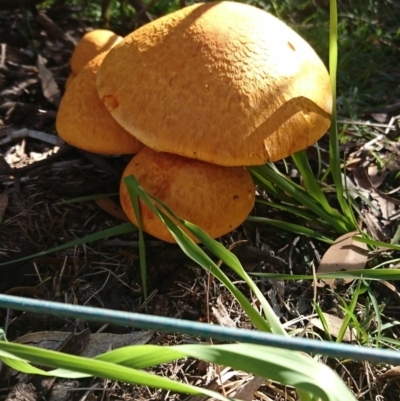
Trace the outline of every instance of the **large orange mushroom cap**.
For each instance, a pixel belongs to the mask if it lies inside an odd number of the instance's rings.
[[[121,41],[122,41],[122,37],[117,35],[113,32],[105,29],[96,29],[85,34],[80,40],[75,48],[70,61],[71,69],[74,74],[78,74],[89,61],[102,52],[109,50]]]
[[[285,24],[269,14],[249,5],[231,2],[216,2],[191,6],[170,14],[140,28],[129,35],[109,52],[98,72],[96,84],[101,99],[116,120],[128,131],[146,145],[157,151],[167,152],[226,166],[260,165],[268,161],[275,161],[307,147],[319,139],[329,127],[332,102],[329,75],[323,63],[309,44]]]
[[[80,73],[69,82],[68,87],[61,101],[58,112],[56,122],[56,128],[60,137],[70,144],[84,150],[96,153],[107,154],[131,154],[135,153],[141,149],[143,145],[135,138],[121,127],[113,118],[99,99],[95,84],[96,73],[106,54],[102,53],[87,63]]]
[[[133,175],[147,192],[165,202],[178,216],[199,226],[214,238],[221,236],[235,229],[245,220],[254,205],[255,195],[254,184],[248,171],[242,167],[224,167],[167,153],[158,153],[145,146],[130,162],[123,173],[123,177]],[[159,239],[169,242],[175,242],[172,236],[164,225],[140,199],[139,203],[143,230]],[[137,226],[137,222],[125,184],[121,181],[120,193],[121,205],[130,220]]]

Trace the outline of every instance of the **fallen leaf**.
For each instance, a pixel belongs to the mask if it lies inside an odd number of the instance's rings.
[[[382,377],[396,377],[400,376],[400,366],[394,366],[394,367],[390,369],[386,372],[382,374]]]
[[[6,291],[5,292],[6,295],[11,295],[29,297],[33,298],[36,297],[40,299],[42,299],[45,295],[43,291],[36,287],[30,287],[20,286],[18,287],[14,287]]]
[[[254,394],[263,384],[265,380],[265,379],[261,377],[255,376],[244,384],[244,385],[240,387],[234,395],[230,396],[244,401],[252,401],[254,398]]]
[[[326,252],[323,256],[318,269],[318,273],[328,273],[340,271],[365,269],[364,268],[368,259],[368,249],[366,245],[353,239],[356,236],[360,236],[358,231],[356,231],[347,233],[336,239],[334,243]],[[332,288],[336,287],[334,279],[324,279],[323,281]],[[345,279],[343,283],[349,283],[354,279]]]
[[[136,331],[131,333],[125,334],[99,333],[94,333],[90,334],[88,341],[79,355],[91,358],[98,355],[106,352],[111,349],[115,349],[130,345],[144,344],[148,342],[153,335],[152,331]],[[16,342],[23,344],[33,345],[42,348],[53,350],[58,350],[68,339],[72,334],[68,332],[50,331],[46,331],[42,332],[37,332],[28,334],[18,338]]]
[[[385,231],[382,224],[386,221],[382,219],[379,219],[371,213],[369,212],[364,212],[364,220],[367,226],[369,231],[373,237],[374,238],[380,241],[385,242],[387,238],[386,235]]]
[[[373,188],[379,188],[384,181],[388,173],[388,171],[384,168],[379,170],[377,165],[370,165],[368,168],[368,174],[371,184]]]
[[[45,66],[46,59],[39,55],[38,54],[37,65],[38,69],[38,73],[41,83],[42,90],[43,94],[47,100],[53,104],[58,107],[61,99],[61,95],[57,84],[54,79],[52,72]]]
[[[103,210],[112,216],[122,221],[128,222],[129,221],[126,215],[123,211],[122,208],[112,201],[111,199],[107,198],[103,198],[95,200],[96,204]]]
[[[326,323],[328,327],[329,334],[333,337],[337,338],[339,334],[341,328],[343,324],[343,319],[326,313],[323,313]],[[348,326],[343,336],[343,341],[349,342],[357,340],[356,331]],[[319,318],[312,318],[309,322],[322,331],[326,331],[322,322]]]
[[[365,170],[362,166],[358,166],[354,168],[349,168],[351,171],[353,175],[354,180],[357,186],[362,189],[366,190],[370,189],[372,185],[370,179],[370,178]]]
[[[212,307],[212,312],[218,323],[218,324],[222,326],[236,328],[236,324],[234,322],[230,317],[228,312],[223,304],[221,300],[221,296],[218,296],[217,301],[217,307]]]

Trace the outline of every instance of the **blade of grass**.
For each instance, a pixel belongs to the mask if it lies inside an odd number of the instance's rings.
[[[291,156],[297,167],[299,171],[304,182],[306,188],[311,196],[324,208],[327,213],[331,215],[335,214],[335,212],[329,204],[326,197],[322,191],[320,186],[316,180],[314,174],[311,169],[308,160],[304,151],[301,151],[296,153]]]
[[[151,202],[148,195],[139,185],[137,181],[133,176],[123,178],[125,185],[132,191],[137,194],[150,209],[168,228],[178,244],[187,256],[212,274],[225,285],[240,304],[247,314],[252,323],[260,330],[271,332],[271,327],[254,308],[248,300],[234,284],[229,279],[222,271],[204,252],[201,248],[197,246],[191,238],[186,234],[163,212],[155,207]]]
[[[339,143],[338,139],[337,118],[337,109],[336,102],[337,98],[336,93],[337,66],[338,56],[338,31],[337,0],[330,0],[330,23],[329,46],[329,67],[333,102],[330,135],[330,164],[332,177],[336,188],[337,197],[342,210],[345,216],[350,220],[352,220],[352,212],[344,196],[341,170],[340,163]],[[356,229],[354,227],[349,229],[349,231]]]
[[[400,251],[400,245],[397,245],[374,240],[369,238],[361,237],[356,237],[358,236],[352,238],[355,239],[353,240],[364,243],[371,246],[376,247],[386,248],[397,251]]]
[[[340,344],[343,340],[343,338],[352,318],[354,315],[354,313],[360,293],[361,285],[362,281],[358,280],[356,289],[352,295],[350,305],[347,305],[343,298],[339,297],[342,303],[341,307],[345,314],[342,325],[339,331],[336,341]]]
[[[227,250],[223,245],[213,239],[206,233],[197,226],[189,222],[180,219],[181,223],[185,225],[190,231],[193,234],[216,256],[234,271],[238,276],[242,278],[253,292],[259,301],[262,307],[267,320],[271,326],[272,332],[276,334],[287,335],[286,331],[283,327],[274,311],[258,287],[247,273],[246,273],[241,264],[235,255]]]
[[[338,375],[325,365],[316,361],[304,354],[283,349],[247,344],[207,345],[181,345],[170,347],[148,345],[130,346],[104,354],[92,359],[69,355],[64,353],[46,350],[20,344],[11,344],[0,340],[0,355],[5,352],[7,357],[19,358],[50,367],[60,367],[64,370],[57,369],[50,372],[43,371],[43,375],[75,377],[95,376],[166,389],[173,391],[207,395],[225,401],[226,397],[208,390],[177,382],[150,374],[137,369],[139,366],[143,368],[185,357],[190,357],[242,370],[295,387],[302,395],[302,401],[312,400],[315,396],[325,401],[355,400],[353,395]],[[76,370],[81,373],[73,375],[70,370]]]
[[[139,251],[140,267],[142,284],[143,296],[145,302],[147,299],[147,269],[146,252],[142,226],[142,221],[140,212],[139,207],[138,196],[130,189],[132,188],[127,188],[127,189],[131,202],[137,221],[138,225],[139,241]]]
[[[313,221],[315,221],[315,215],[303,208],[286,204],[280,204],[267,201],[261,198],[257,197],[256,199],[256,203],[259,203],[281,211],[287,212],[302,218],[306,220]]]
[[[358,278],[362,278],[365,280],[400,280],[400,269],[368,269],[364,270],[357,270],[341,271],[328,273],[324,273],[316,274],[317,279],[335,279]],[[312,275],[296,275],[286,274],[264,273],[250,273],[251,276],[257,276],[264,277],[269,279],[284,280],[311,280],[315,277]]]
[[[271,219],[262,217],[250,216],[246,219],[249,221],[265,224],[279,229],[314,238],[329,244],[333,244],[334,241],[320,233],[316,231],[303,226],[298,225],[291,223]]]
[[[41,370],[40,375],[73,378],[79,378],[93,376],[135,384],[195,395],[204,395],[215,398],[222,401],[228,401],[228,399],[220,394],[203,388],[197,387],[184,383],[180,383],[161,376],[157,376],[140,370],[124,366],[119,364],[103,361],[99,358],[93,359],[70,355],[59,352],[41,349],[25,345],[9,343],[0,340],[0,357],[5,363],[9,360],[11,353],[24,360],[54,368],[61,368],[64,370],[55,370],[48,372]],[[182,352],[180,353],[175,350],[175,358],[181,358],[186,355]],[[2,354],[5,350],[7,352],[5,359]],[[160,346],[159,353],[163,352]]]
[[[325,333],[329,341],[333,341],[332,337],[329,330],[329,326],[326,320],[325,316],[323,312],[319,306],[315,301],[313,304],[315,309],[322,324],[324,329],[324,333]]]
[[[343,234],[349,231],[351,228],[348,221],[343,216],[338,213],[330,215],[306,192],[303,188],[281,174],[274,171],[267,165],[263,166],[255,166],[248,168],[251,174],[255,174],[260,178],[272,182],[292,197],[299,203],[307,208],[317,216],[324,220],[332,228],[339,233]]]
[[[6,262],[0,263],[0,267],[1,266],[21,261],[39,257],[55,252],[76,246],[111,237],[133,232],[137,229],[132,223],[125,223],[118,226],[114,227],[92,234],[76,240],[71,241],[59,246],[51,248],[45,251],[38,252],[25,257]]]
[[[120,194],[116,193],[113,193],[109,194],[99,194],[84,196],[66,200],[60,202],[54,203],[57,205],[68,204],[80,202],[90,201],[100,199],[108,198],[113,196],[117,196]]]

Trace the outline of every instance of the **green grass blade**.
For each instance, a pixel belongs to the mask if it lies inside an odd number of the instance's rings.
[[[194,345],[187,345],[179,346],[179,350],[183,351],[193,357],[199,358],[216,363],[253,373],[253,374],[295,387],[305,393],[310,393],[322,400],[331,401],[348,401],[355,400],[354,396],[338,375],[325,365],[316,361],[308,356],[298,353],[291,353],[286,350],[267,347],[256,346],[248,344],[236,344],[232,345],[221,345],[210,347],[201,347]]]
[[[149,345],[130,346],[104,354],[92,359],[37,348],[20,344],[11,344],[0,340],[0,358],[8,358],[21,359],[46,366],[60,368],[48,372],[42,371],[42,375],[51,376],[80,378],[78,377],[94,376],[165,389],[192,394],[202,394],[222,400],[228,400],[221,395],[208,390],[177,382],[141,371],[138,367],[151,367],[157,364],[187,357],[191,357],[249,372],[265,378],[295,387],[303,395],[302,400],[311,400],[313,396],[325,401],[355,400],[354,396],[339,377],[329,368],[304,354],[283,349],[248,344],[208,345],[181,345],[168,347]]]
[[[341,343],[343,340],[343,338],[347,329],[348,329],[351,320],[352,320],[357,303],[360,293],[361,284],[361,280],[357,281],[357,286],[351,298],[351,300],[350,305],[347,305],[344,300],[344,299],[341,298],[342,302],[342,309],[345,313],[345,314],[342,325],[339,331],[336,342]]]
[[[271,331],[271,327],[254,308],[244,295],[229,279],[222,271],[202,249],[194,243],[195,242],[163,212],[154,206],[151,202],[147,193],[140,187],[138,182],[132,175],[124,179],[125,184],[132,191],[137,194],[150,209],[168,228],[178,244],[186,255],[202,267],[211,273],[226,286],[242,307],[254,325],[260,330],[267,331]],[[166,207],[161,201],[157,200],[162,207]]]
[[[370,286],[368,286],[368,294],[372,304],[375,315],[376,322],[377,328],[377,336],[380,337],[382,333],[382,324],[381,311],[377,300],[373,290],[372,290]]]
[[[333,229],[337,232],[343,234],[349,231],[351,228],[348,221],[344,217],[337,213],[330,215],[301,187],[281,174],[274,171],[266,165],[264,166],[260,166],[250,167],[249,170],[251,173],[256,172],[267,180],[273,183],[284,191],[293,198],[300,204],[303,205],[311,211],[317,216],[324,220]]]
[[[324,333],[325,333],[329,341],[333,341],[331,334],[330,334],[328,322],[327,322],[324,314],[320,307],[317,303],[314,303],[314,307],[322,324],[324,329]]]
[[[124,234],[136,231],[136,227],[131,223],[125,223],[118,226],[114,227],[92,234],[76,240],[70,241],[62,245],[48,249],[49,250],[39,252],[25,257],[6,262],[0,263],[0,267],[1,266],[21,261],[39,257],[46,255],[50,253],[57,252],[65,249],[84,244],[107,238]]]
[[[296,200],[289,196],[283,191],[266,178],[258,171],[251,167],[247,167],[247,169],[251,174],[255,183],[262,189],[268,193],[269,195],[274,197],[278,199],[282,202],[289,204],[297,204]]]
[[[306,227],[283,221],[280,221],[262,217],[250,216],[246,219],[249,221],[255,222],[268,225],[279,229],[310,237],[314,238],[329,244],[333,244],[333,240],[314,230],[310,229]]]
[[[55,203],[57,205],[68,204],[82,202],[90,201],[107,198],[114,196],[118,196],[120,194],[116,193],[113,193],[109,194],[97,194],[84,196],[70,199]]]
[[[142,226],[142,221],[140,212],[139,207],[138,197],[135,192],[131,190],[131,187],[127,187],[127,189],[131,202],[137,221],[138,225],[139,239],[139,254],[141,275],[143,294],[144,301],[148,300],[147,299],[147,268],[146,253],[145,244]]]
[[[400,269],[367,269],[363,270],[355,270],[341,271],[329,273],[317,273],[316,276],[319,279],[343,279],[352,278],[356,279],[361,278],[365,280],[400,280]],[[257,276],[264,277],[269,279],[284,280],[311,280],[315,277],[312,275],[296,275],[286,274],[264,273],[250,273],[251,276]]]
[[[213,239],[206,233],[197,226],[181,219],[182,224],[189,229],[191,233],[195,235],[210,251],[234,271],[238,276],[242,278],[253,292],[259,301],[262,307],[267,320],[271,327],[271,331],[275,334],[287,335],[286,331],[270,305],[258,287],[244,269],[235,255],[227,250],[223,245]]]
[[[303,208],[286,204],[280,204],[267,201],[261,198],[257,197],[256,199],[256,203],[259,203],[281,211],[287,212],[302,218],[309,221],[315,221],[315,215]]]
[[[397,251],[400,251],[400,245],[397,245],[374,240],[369,238],[356,236],[352,238],[356,241],[364,243],[373,247],[379,247],[386,248]]]
[[[327,213],[331,215],[335,214],[335,212],[329,204],[327,199],[321,189],[321,188],[315,178],[313,171],[312,171],[304,151],[300,151],[292,155],[292,159],[293,159],[297,167],[304,182],[305,186],[309,193],[314,199],[317,202],[324,208]]]
[[[341,169],[337,124],[337,108],[336,103],[337,99],[336,92],[337,67],[338,53],[338,34],[337,25],[338,21],[337,10],[337,0],[330,0],[330,24],[329,47],[329,65],[331,86],[333,101],[332,115],[330,133],[330,164],[332,177],[336,188],[337,197],[342,210],[344,214],[348,219],[352,220],[352,212],[344,196]],[[349,231],[355,229],[350,227]]]
[[[16,344],[0,341],[0,357],[5,363],[10,354],[13,354],[19,358],[42,365],[55,368],[62,368],[62,370],[55,370],[47,372],[42,369],[40,375],[73,378],[79,378],[93,376],[130,383],[195,395],[204,395],[215,398],[222,401],[227,401],[227,398],[215,392],[183,383],[176,382],[167,378],[151,374],[143,371],[107,361],[103,361],[99,358],[93,359],[70,355],[63,353],[47,350],[37,348],[20,344]],[[175,357],[183,358],[186,355],[176,350]],[[158,352],[162,353],[164,347],[159,347]],[[5,359],[3,355],[5,351],[7,355]]]

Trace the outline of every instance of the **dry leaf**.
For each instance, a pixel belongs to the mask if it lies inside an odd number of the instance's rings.
[[[218,323],[218,324],[222,326],[235,328],[237,326],[234,322],[230,317],[228,312],[223,304],[221,300],[221,296],[218,296],[217,301],[217,307],[212,307],[212,312]]]
[[[328,327],[329,334],[333,337],[337,338],[339,334],[341,328],[343,324],[343,319],[326,313],[323,313],[326,322]],[[343,337],[343,341],[349,342],[357,340],[356,331],[348,326],[345,332]],[[309,321],[314,325],[314,326],[323,331],[325,331],[322,321],[318,318],[314,318]]]
[[[61,99],[60,91],[57,84],[54,79],[52,72],[45,66],[46,59],[39,55],[38,56],[37,63],[38,69],[38,73],[41,83],[43,94],[47,100],[53,104],[58,107]]]
[[[255,376],[238,389],[236,393],[230,397],[232,397],[245,401],[251,401],[254,399],[254,395],[257,390],[262,386],[265,380],[265,379],[261,377]]]
[[[354,236],[359,236],[358,230],[343,235],[336,240],[323,256],[318,269],[318,273],[328,273],[347,270],[355,270],[364,269],[365,266],[368,259],[368,250],[366,245],[353,239]],[[333,288],[335,288],[335,280],[331,279],[323,279],[324,282]],[[352,279],[345,279],[344,282],[348,283],[352,281]]]
[[[362,166],[358,166],[354,168],[349,168],[351,171],[353,175],[354,180],[357,186],[361,189],[367,190],[371,188],[372,186],[370,179],[370,178],[365,170]]]
[[[153,335],[153,331],[139,331],[126,334],[96,333],[90,334],[88,342],[81,355],[90,358],[106,352],[111,349],[115,349],[130,345],[144,344],[148,342]],[[38,347],[53,350],[58,350],[71,335],[69,332],[47,331],[41,332],[31,333],[18,338],[16,342],[23,344],[27,344],[34,345]]]
[[[382,374],[382,377],[399,377],[400,375],[400,366],[394,366],[394,367],[390,369],[386,372]]]
[[[368,168],[368,174],[371,184],[373,188],[379,188],[384,181],[388,173],[388,172],[385,168],[381,169],[380,169],[375,165],[370,165]]]
[[[129,221],[126,215],[123,211],[120,206],[119,206],[110,199],[108,198],[102,198],[100,199],[95,200],[95,201],[100,208],[109,214],[118,219],[122,221],[128,222]]]

